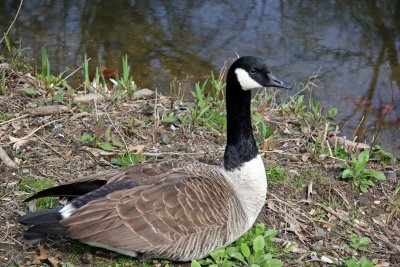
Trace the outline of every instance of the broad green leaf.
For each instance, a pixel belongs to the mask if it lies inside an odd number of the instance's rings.
[[[359,264],[360,262],[360,267],[374,267],[374,264],[365,257],[363,255],[360,259]]]
[[[28,94],[32,96],[35,96],[37,94],[36,90],[32,87],[28,87],[23,90]]]
[[[354,166],[356,174],[357,173],[358,173],[364,168],[367,163],[369,159],[370,150],[365,150],[360,153],[356,162]]]
[[[226,253],[224,248],[223,248],[212,252],[211,254],[210,252],[210,255],[216,262],[220,260],[225,254]]]
[[[246,258],[250,256],[250,250],[248,246],[246,245],[248,244],[242,243],[240,249],[241,247],[241,251],[244,257],[246,257]]]
[[[80,142],[84,143],[83,142],[89,141],[91,142],[95,139],[94,138],[91,134],[85,133],[84,133],[81,138],[80,141]]]
[[[257,223],[255,230],[256,235],[260,235],[260,234],[264,233],[265,229],[265,225],[262,223],[258,224]]]
[[[194,260],[192,260],[191,265],[191,267],[201,267],[200,263],[198,261]]]
[[[100,144],[99,147],[104,150],[107,151],[112,151],[113,149],[111,144],[107,142],[103,142],[105,143]]]
[[[345,263],[347,267],[359,267],[359,265],[352,259],[348,260],[346,260]]]
[[[263,250],[265,246],[265,241],[263,237],[263,236],[260,235],[256,237],[253,241],[253,248],[255,252],[259,251],[263,251]]]
[[[244,262],[244,258],[242,254],[239,252],[235,252],[230,256],[240,261]]]
[[[362,192],[364,193],[368,192],[368,187],[362,184],[359,186],[359,187]]]
[[[283,266],[283,262],[277,259],[271,259],[270,261],[269,259],[266,265],[268,267],[281,267]]]
[[[383,172],[371,169],[365,169],[364,172],[366,174],[369,176],[373,177],[377,180],[381,181],[386,180],[385,174]]]
[[[271,238],[271,237],[275,237],[278,233],[279,232],[275,229],[271,228],[267,230],[265,234],[265,236]]]
[[[346,179],[350,177],[353,177],[353,173],[351,169],[345,169],[342,173],[341,177],[344,179]]]
[[[367,245],[371,243],[371,239],[368,237],[363,237],[359,240],[359,244],[363,245]]]
[[[117,140],[113,140],[112,143],[113,146],[121,148],[125,145],[121,144],[123,143]]]
[[[167,123],[172,123],[177,121],[179,119],[175,116],[167,116],[169,117],[164,117],[162,120],[162,122]]]

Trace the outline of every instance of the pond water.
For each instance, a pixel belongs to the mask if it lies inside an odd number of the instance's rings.
[[[203,80],[213,70],[217,71],[223,66],[225,61],[233,59],[237,55],[255,55],[264,58],[275,74],[288,82],[305,83],[309,76],[318,74],[320,81],[313,94],[326,108],[338,107],[338,118],[343,124],[342,134],[351,139],[356,135],[369,143],[374,135],[380,132],[379,141],[386,149],[400,155],[400,69],[399,65],[400,39],[400,0],[367,0],[361,1],[329,0],[265,0],[243,1],[209,0],[198,1],[146,0],[95,0],[48,0],[44,1],[24,0],[19,16],[12,29],[13,36],[21,39],[21,47],[31,47],[30,53],[35,60],[40,61],[40,47],[46,45],[53,73],[67,69],[73,70],[81,65],[85,52],[91,59],[90,66],[96,66],[99,57],[107,67],[120,69],[122,55],[127,54],[134,73],[134,79],[139,86],[168,91],[170,82],[173,78],[182,79],[186,77],[193,81]],[[0,5],[0,30],[4,33],[13,19],[20,3],[15,0],[1,0]]]

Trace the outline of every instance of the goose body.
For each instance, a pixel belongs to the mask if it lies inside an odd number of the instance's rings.
[[[266,66],[260,59],[253,57],[241,57],[234,62],[228,71],[226,91],[227,119],[227,141],[223,166],[215,166],[197,162],[189,162],[173,160],[151,164],[132,166],[123,169],[90,175],[67,184],[42,191],[26,200],[47,196],[64,196],[73,200],[66,206],[35,212],[20,217],[20,223],[31,226],[24,233],[24,238],[28,240],[42,239],[51,234],[63,235],[90,245],[104,248],[134,257],[141,253],[149,257],[186,261],[202,258],[214,250],[230,244],[252,227],[264,204],[267,190],[267,182],[263,162],[258,152],[251,128],[250,111],[251,89],[270,86],[282,88],[289,88],[270,74]]]

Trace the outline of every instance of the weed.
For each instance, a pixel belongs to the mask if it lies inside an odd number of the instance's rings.
[[[13,115],[6,113],[0,113],[0,122],[3,122],[8,120],[14,117]]]
[[[143,155],[138,154],[134,154],[126,153],[122,155],[121,155],[116,158],[113,158],[111,161],[112,164],[119,166],[126,166],[140,164],[143,160]]]
[[[276,182],[284,182],[286,178],[286,176],[285,169],[281,166],[277,164],[270,166],[266,172],[268,179],[269,180]]]
[[[221,133],[225,132],[226,130],[227,125],[226,116],[224,113],[219,111],[220,110],[212,109],[214,110],[210,110],[205,116],[206,118],[204,121],[205,126],[209,127]]]
[[[348,267],[375,267],[378,262],[378,260],[374,259],[371,261],[366,258],[367,257],[363,257],[365,256],[361,257],[359,261],[355,261],[354,259],[350,259],[345,261],[345,266]]]
[[[254,266],[279,267],[284,265],[280,260],[276,259],[274,255],[276,255],[279,249],[272,239],[278,234],[277,230],[273,229],[265,230],[265,224],[258,224],[250,230],[228,247],[219,249],[211,253],[208,258],[197,261],[192,261],[191,266],[193,267],[208,266],[212,267],[221,266]]]
[[[39,179],[30,177],[21,181],[19,185],[21,189],[27,192],[32,193],[36,193],[42,190],[55,186],[55,184],[53,181],[44,179]],[[36,206],[37,210],[54,207],[58,205],[58,201],[53,198],[49,197],[45,197],[36,200]]]
[[[359,251],[363,251],[363,252],[367,251],[367,248],[370,243],[371,243],[371,239],[368,237],[364,236],[360,238],[359,238],[357,234],[353,233],[350,236],[351,243],[350,244],[351,247]]]
[[[370,152],[369,150],[365,150],[359,154],[356,160],[355,155],[351,155],[353,165],[351,166],[346,163],[339,164],[339,167],[344,170],[341,175],[341,179],[348,179],[353,178],[353,185],[358,187],[363,192],[367,192],[369,187],[374,186],[374,182],[370,179],[371,177],[378,181],[382,181],[386,179],[384,173],[376,170],[370,169],[365,168],[365,167],[369,160]]]
[[[374,147],[378,150],[374,152],[374,156],[381,164],[386,165],[391,165],[396,164],[397,160],[395,156],[389,152],[385,151],[381,146],[377,145]]]
[[[265,123],[264,118],[261,114],[257,113],[255,113],[252,117],[253,121],[255,121],[255,126],[257,130],[258,133],[257,140],[260,143],[264,141],[266,139],[272,136],[274,132],[274,130],[271,124],[267,126]]]
[[[210,97],[205,95],[205,89],[208,82],[208,78],[200,87],[200,83],[196,83],[195,87],[195,91],[191,93],[194,96],[195,100],[195,105],[189,109],[191,118],[191,130],[193,131],[195,128],[199,120],[209,111],[210,107],[209,103],[210,99]]]

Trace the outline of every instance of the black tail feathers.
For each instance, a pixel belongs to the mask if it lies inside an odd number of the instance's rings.
[[[47,238],[50,235],[57,235],[62,236],[66,234],[66,228],[59,223],[62,218],[60,212],[61,206],[56,208],[48,209],[30,213],[20,217],[19,220],[20,223],[26,225],[32,225],[28,230],[24,231],[23,236],[26,241],[32,240],[38,240]]]

